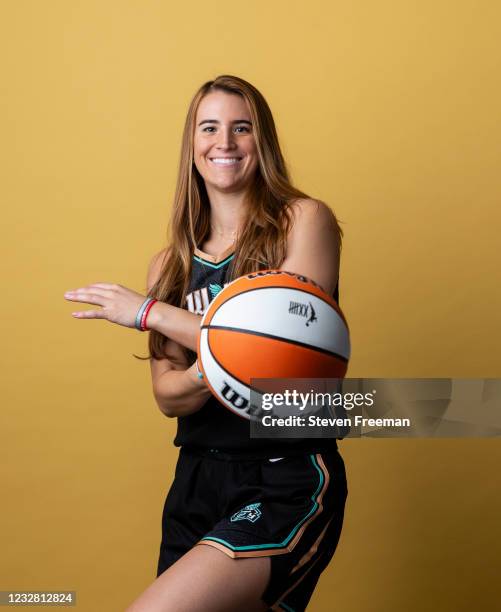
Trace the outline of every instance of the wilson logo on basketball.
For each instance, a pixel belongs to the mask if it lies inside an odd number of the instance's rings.
[[[262,408],[253,404],[247,399],[241,395],[224,380],[220,392],[223,399],[233,406],[235,412],[238,412],[252,416],[258,417],[264,414]]]
[[[289,314],[297,315],[302,317],[307,318],[306,326],[310,326],[310,323],[317,322],[318,318],[314,309],[311,303],[305,304],[293,301],[290,301],[289,306]]]

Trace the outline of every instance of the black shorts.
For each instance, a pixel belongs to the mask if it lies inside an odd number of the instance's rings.
[[[333,556],[341,531],[347,488],[344,463],[337,449],[328,453],[306,454],[269,459],[239,458],[215,451],[205,454],[181,449],[174,481],[166,499],[162,522],[162,540],[157,575],[161,574],[197,543],[213,546],[233,558],[269,556],[271,560],[271,578],[262,598],[273,610],[305,610],[320,575]]]

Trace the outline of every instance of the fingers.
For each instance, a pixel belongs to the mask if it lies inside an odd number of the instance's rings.
[[[82,302],[95,305],[104,306],[106,300],[108,296],[101,292],[92,292],[80,290],[76,292],[69,292],[65,293],[65,298],[69,301]]]
[[[67,291],[63,296],[70,302],[84,302],[87,304],[95,304],[98,306],[104,306],[105,300],[111,297],[110,292],[103,289],[93,288],[92,290],[85,288],[81,289],[76,289],[73,291]]]
[[[120,288],[121,286],[116,284],[108,283],[94,283],[88,286],[95,288],[93,287],[109,290],[116,290]]]
[[[109,290],[107,293],[103,288],[99,289],[100,284],[101,285],[113,286],[111,284],[97,283],[84,288],[81,288],[66,292],[64,296],[66,300],[76,302],[81,302],[95,305],[104,306],[106,298],[109,297]],[[76,311],[71,313],[73,317],[84,319],[102,319],[106,318],[104,310],[89,310],[85,311]],[[87,287],[93,287],[92,291]]]
[[[92,301],[97,298],[108,298],[112,297],[113,293],[122,288],[120,285],[109,283],[95,283],[89,285],[86,287],[76,289],[65,292],[64,297],[70,301],[78,301],[100,305],[104,305],[98,301]]]
[[[71,313],[73,317],[77,318],[88,319],[94,318],[98,319],[102,319],[106,318],[104,314],[104,311],[94,310],[89,310],[87,311],[79,311]]]

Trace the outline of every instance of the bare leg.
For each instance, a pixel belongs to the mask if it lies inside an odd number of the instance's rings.
[[[247,612],[263,612],[269,607],[261,601],[261,597],[268,583],[270,574],[270,557],[232,559],[222,552],[208,545],[198,545],[193,548],[161,575],[127,608],[126,612],[234,612],[240,610]]]

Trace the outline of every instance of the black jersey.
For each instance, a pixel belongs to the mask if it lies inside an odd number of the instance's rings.
[[[259,439],[250,437],[250,422],[232,412],[219,402],[215,397],[211,396],[200,410],[190,415],[178,417],[178,427],[174,445],[195,449],[206,450],[214,449],[229,453],[239,453],[274,456],[300,452],[319,452],[336,448],[336,441],[332,439]],[[235,255],[229,249],[218,258],[212,257],[197,249],[193,257],[192,270],[185,306],[191,312],[202,315],[212,300],[231,280],[231,265]],[[338,301],[338,290],[337,286],[333,297]]]

